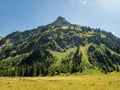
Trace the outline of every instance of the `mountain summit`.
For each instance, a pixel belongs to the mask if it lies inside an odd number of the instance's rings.
[[[56,26],[67,25],[71,25],[71,23],[67,21],[64,17],[58,16],[58,18],[51,24]]]
[[[21,32],[17,31],[10,34],[0,39],[0,76],[36,76],[55,75],[76,73],[88,72],[97,71],[104,73],[108,73],[114,71],[119,72],[120,62],[120,39],[116,37],[111,33],[98,29],[96,29],[88,27],[70,24],[66,19],[62,17],[58,17],[52,24],[47,25],[38,27],[38,28],[27,31]]]

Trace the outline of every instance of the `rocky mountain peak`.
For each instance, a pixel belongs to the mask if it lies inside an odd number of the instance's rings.
[[[58,16],[58,18],[51,24],[56,26],[67,25],[71,25],[71,23],[67,21],[64,17]]]

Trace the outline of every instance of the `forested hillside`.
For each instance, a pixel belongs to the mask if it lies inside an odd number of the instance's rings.
[[[77,73],[81,73],[85,71],[99,71],[102,73],[106,73],[112,72],[114,71],[119,72],[120,59],[120,39],[115,36],[111,33],[100,29],[96,29],[84,26],[76,25],[77,24],[72,24],[69,22],[64,18],[59,16],[53,23],[47,25],[41,26],[35,29],[29,30],[22,32],[17,31],[12,33],[1,39],[0,40],[0,75],[3,76],[37,76],[56,75],[65,74],[70,73],[68,74]]]

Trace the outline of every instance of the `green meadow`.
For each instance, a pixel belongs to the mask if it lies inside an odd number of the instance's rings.
[[[69,75],[58,76],[50,77],[52,76],[42,77],[0,77],[0,90],[120,90],[120,73],[114,73],[116,72],[109,74],[102,74],[86,75],[88,74],[84,75],[85,74],[79,75]]]

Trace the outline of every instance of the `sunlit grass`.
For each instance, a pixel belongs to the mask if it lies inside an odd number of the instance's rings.
[[[119,76],[120,72],[119,74],[117,74],[113,73],[115,74],[103,75],[81,75],[73,76],[75,75],[67,76],[61,76],[47,77],[49,76],[45,77],[18,77],[14,78],[2,77],[0,79],[0,90],[119,90],[120,86],[120,80]]]
[[[53,51],[50,50],[51,53],[56,57],[57,57],[57,62],[54,64],[59,65],[60,64],[62,59],[63,59],[67,56],[72,52],[75,52],[77,49],[77,47],[73,47],[75,48],[71,48],[67,50],[67,51],[62,53]]]

